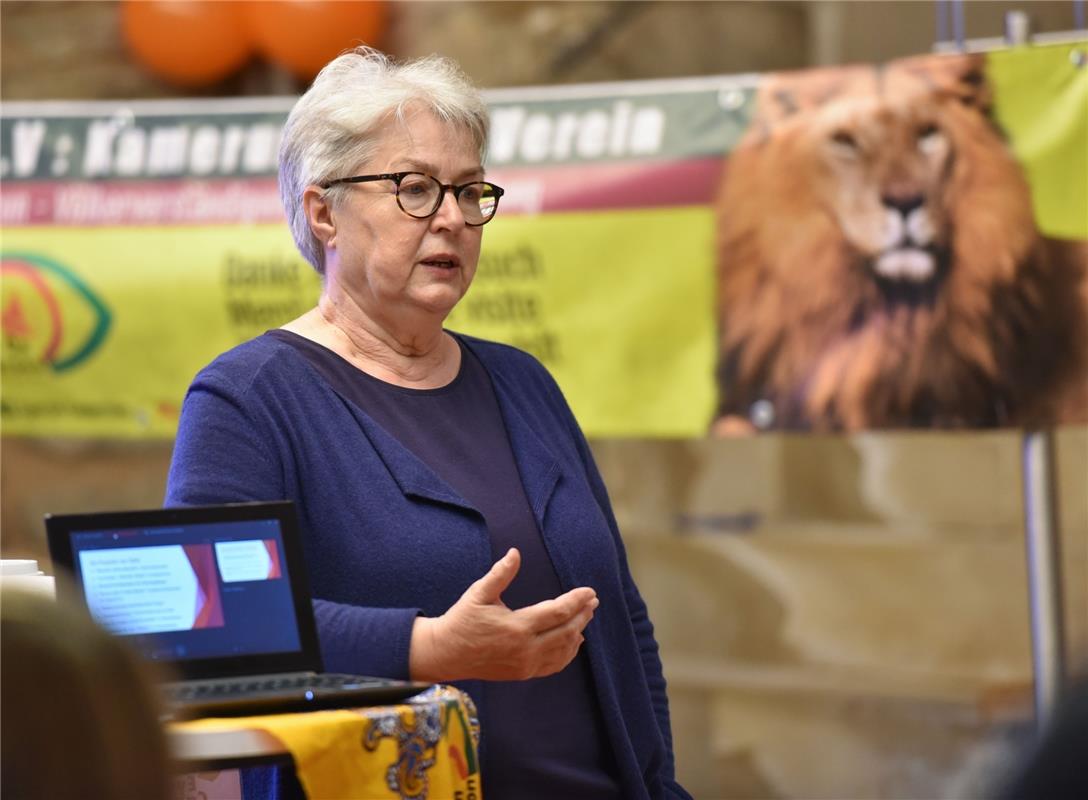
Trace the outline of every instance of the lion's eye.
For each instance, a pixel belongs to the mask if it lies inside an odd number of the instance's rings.
[[[939,132],[938,126],[933,122],[923,124],[919,128],[917,134],[919,141]]]
[[[831,137],[831,141],[837,146],[848,151],[855,151],[859,148],[857,141],[853,135],[847,131],[843,130],[836,130]]]
[[[920,151],[927,154],[933,153],[937,151],[944,140],[944,135],[938,126],[932,123],[928,123],[918,128],[917,139],[917,146]]]

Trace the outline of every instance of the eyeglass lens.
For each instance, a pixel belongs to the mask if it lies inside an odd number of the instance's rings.
[[[443,197],[442,185],[436,178],[420,173],[407,173],[400,181],[397,194],[397,199],[403,210],[412,216],[423,217],[429,216],[437,210]],[[455,192],[458,205],[467,222],[471,224],[480,224],[489,220],[495,213],[499,197],[491,184],[484,182],[473,182],[450,190]]]

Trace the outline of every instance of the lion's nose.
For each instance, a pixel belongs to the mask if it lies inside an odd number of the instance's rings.
[[[902,195],[894,195],[888,194],[881,197],[882,204],[886,207],[898,211],[905,219],[913,211],[921,207],[924,203],[924,196],[920,194]]]

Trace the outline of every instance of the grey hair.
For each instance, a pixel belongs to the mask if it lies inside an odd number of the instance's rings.
[[[481,164],[486,153],[489,128],[488,110],[477,89],[453,60],[437,55],[399,63],[373,48],[362,46],[340,55],[324,67],[287,116],[279,151],[279,190],[291,232],[301,254],[323,275],[325,254],[321,243],[312,232],[301,200],[306,187],[349,175],[374,154],[384,125],[390,117],[403,121],[409,106],[422,106],[442,121],[467,130],[479,151]],[[338,203],[346,190],[344,186],[333,186],[325,192],[331,203]]]

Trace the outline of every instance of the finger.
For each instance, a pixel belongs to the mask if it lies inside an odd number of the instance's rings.
[[[575,658],[582,645],[585,641],[585,637],[580,628],[568,625],[555,629],[538,637],[536,643],[538,658],[534,677],[541,677],[561,671]],[[586,619],[582,626],[589,621]]]
[[[586,587],[580,587],[556,598],[540,602],[514,612],[523,618],[532,633],[541,633],[562,626],[588,608],[595,609],[599,602],[593,590]]]
[[[500,601],[501,594],[507,589],[520,568],[520,552],[515,548],[510,548],[504,556],[493,564],[490,570],[470,587],[469,591],[477,601],[483,604],[492,604]]]
[[[537,636],[542,638],[553,636],[560,638],[566,635],[581,632],[592,619],[599,604],[599,600],[595,598],[568,620],[550,629],[538,632]]]

